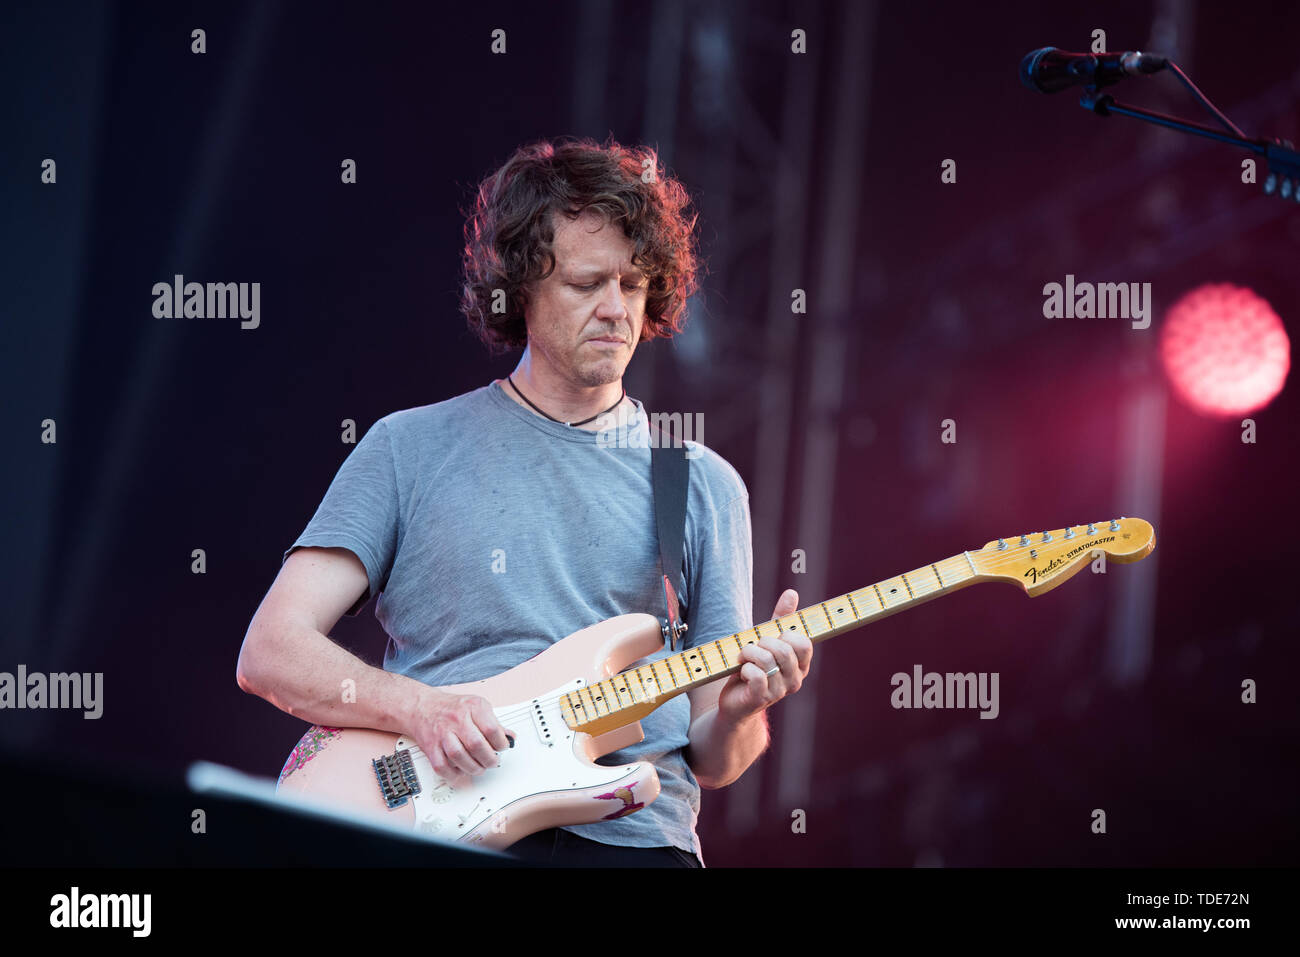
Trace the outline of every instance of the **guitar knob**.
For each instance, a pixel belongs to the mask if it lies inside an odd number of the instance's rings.
[[[430,790],[428,795],[429,799],[435,803],[443,804],[448,802],[451,799],[454,789],[444,781]]]
[[[442,829],[444,825],[444,821],[430,812],[425,814],[421,819],[419,825],[420,830],[427,833],[435,833]]]

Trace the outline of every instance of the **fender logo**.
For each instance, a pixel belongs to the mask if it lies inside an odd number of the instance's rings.
[[[1097,539],[1093,541],[1079,545],[1062,556],[1053,559],[1040,569],[1031,567],[1024,573],[1024,577],[1030,578],[1031,584],[1035,584],[1040,580],[1060,570],[1073,558],[1080,553],[1094,548],[1101,543],[1115,541],[1114,535]]]

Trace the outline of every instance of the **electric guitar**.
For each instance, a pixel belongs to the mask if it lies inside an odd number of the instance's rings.
[[[500,850],[541,829],[620,818],[656,800],[661,786],[653,765],[645,761],[616,766],[597,765],[595,759],[643,740],[639,720],[672,697],[738,671],[741,647],[762,638],[795,631],[816,643],[979,582],[1004,581],[1020,585],[1031,598],[1057,587],[1103,553],[1111,562],[1128,563],[1143,559],[1154,547],[1154,528],[1141,518],[1122,519],[991,541],[977,551],[968,551],[627,671],[622,670],[663,648],[660,621],[648,614],[625,614],[581,629],[529,660],[491,679],[441,687],[446,693],[479,695],[491,702],[498,720],[517,734],[509,749],[499,753],[499,765],[473,777],[468,787],[454,788],[437,774],[412,737],[365,729],[313,726],[301,738],[281,771],[276,791],[322,800],[348,813],[472,845]]]

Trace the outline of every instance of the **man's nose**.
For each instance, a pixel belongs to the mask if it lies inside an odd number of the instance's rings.
[[[615,279],[608,282],[602,292],[597,311],[597,315],[606,318],[620,319],[626,316],[628,310],[620,280]]]

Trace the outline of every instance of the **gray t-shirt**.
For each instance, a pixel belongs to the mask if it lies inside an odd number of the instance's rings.
[[[642,405],[626,426],[601,434],[548,421],[523,408],[494,383],[442,402],[392,413],[377,421],[344,461],[307,528],[283,557],[304,546],[348,548],[358,556],[369,577],[368,591],[347,613],[355,616],[370,597],[379,594],[375,614],[389,636],[383,668],[438,686],[487,679],[519,664],[584,626],[634,611],[665,617],[651,487],[648,420]],[[685,554],[686,646],[693,646],[752,627],[752,543],[747,490],[737,471],[703,444],[687,443],[691,455]],[[600,759],[602,765],[651,760],[661,780],[661,796],[644,808],[623,818],[565,829],[605,844],[639,847],[672,845],[703,856],[695,830],[701,792],[685,759],[690,707],[683,693],[641,720],[646,740]]]

